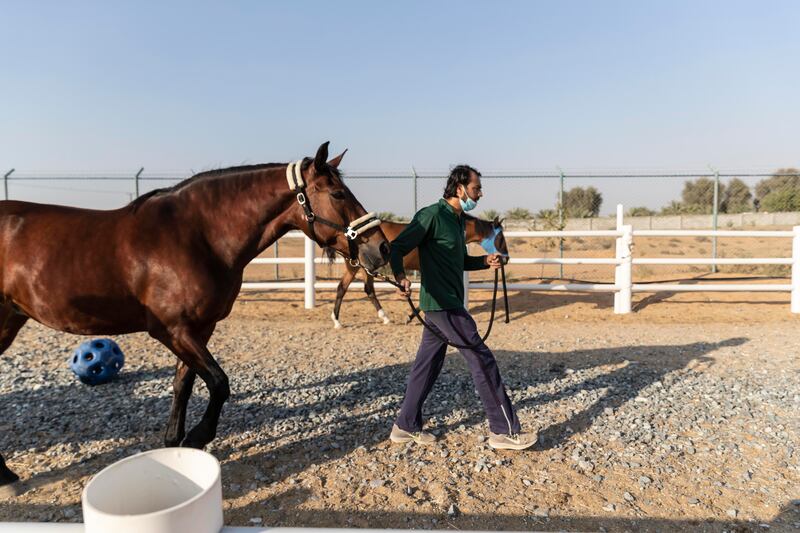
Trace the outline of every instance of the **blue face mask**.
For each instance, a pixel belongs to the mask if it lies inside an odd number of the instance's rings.
[[[459,198],[461,207],[464,212],[469,211],[475,208],[477,204],[477,202],[471,198],[465,193],[466,200]]]
[[[496,238],[502,231],[502,227],[495,227],[493,232],[480,242],[481,247],[489,254],[500,253],[497,249],[495,244]],[[507,256],[505,253],[501,255]]]

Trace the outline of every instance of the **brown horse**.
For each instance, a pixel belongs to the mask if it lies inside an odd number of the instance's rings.
[[[502,230],[502,221],[496,217],[491,221],[477,218],[464,214],[466,233],[465,238],[467,243],[479,242],[488,253],[498,252],[508,256],[508,250]],[[342,324],[339,320],[341,305],[350,284],[361,269],[351,266],[345,262],[345,272],[338,286],[334,309],[331,315],[335,329],[341,328]],[[374,288],[374,278],[364,273],[365,282],[364,287],[365,292],[377,310],[379,318],[386,324],[391,323],[376,296]],[[383,221],[381,226],[384,233],[390,241],[394,240],[407,225],[403,223]],[[404,267],[406,271],[420,269],[418,251],[414,250],[404,257]]]
[[[116,335],[145,330],[179,358],[173,383],[174,395],[165,437],[166,446],[180,445],[201,448],[215,437],[221,409],[229,394],[229,380],[206,346],[218,322],[228,316],[241,287],[244,266],[286,232],[299,228],[322,246],[327,246],[373,270],[386,263],[390,246],[373,216],[369,215],[343,183],[337,168],[344,153],[328,162],[328,143],[321,145],[314,158],[291,164],[266,164],[203,172],[173,187],[151,192],[117,210],[101,211],[15,201],[0,201],[0,293],[3,299],[0,314],[0,354],[7,349],[29,317],[56,330],[85,335]],[[194,381],[198,374],[210,391],[210,399],[201,421],[185,435],[185,412]],[[0,497],[14,495],[20,491],[19,477],[7,467],[0,455]]]

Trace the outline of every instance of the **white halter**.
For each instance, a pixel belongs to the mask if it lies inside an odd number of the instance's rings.
[[[305,188],[305,183],[302,176],[302,159],[288,164],[286,171],[286,176],[290,191],[292,191]]]

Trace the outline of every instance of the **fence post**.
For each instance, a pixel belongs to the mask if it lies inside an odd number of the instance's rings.
[[[615,254],[616,259],[623,261],[615,267],[615,283],[619,288],[614,294],[614,312],[617,314],[625,314],[630,313],[631,309],[632,285],[632,258],[633,230],[631,225],[624,225],[624,210],[622,204],[618,204],[616,212],[616,227],[617,231],[622,231],[624,234],[616,239]]]
[[[412,216],[417,213],[417,174],[414,167],[413,168],[413,164],[411,168],[412,172],[413,198],[413,202],[412,203],[413,207],[413,211]]]
[[[621,237],[617,237],[615,240],[615,259],[619,260],[622,259],[622,247]],[[614,282],[619,288],[621,285],[621,263],[614,266]],[[620,214],[622,206],[618,203],[616,213],[616,230],[621,232],[623,220]],[[614,292],[614,312],[618,313],[620,298],[620,289]]]
[[[8,186],[8,180],[9,176],[16,170],[13,168],[8,171],[8,172],[4,174],[4,200],[8,200],[9,199]]]
[[[792,282],[791,299],[791,313],[800,313],[800,226],[793,226],[792,258],[791,280]]]
[[[305,239],[304,274],[305,292],[305,309],[313,309],[315,306],[315,252],[316,244],[313,240],[306,236]]]
[[[558,203],[559,203],[559,231],[564,230],[564,206],[563,202],[564,188],[564,181],[565,177],[563,171],[558,167],[560,180]],[[559,257],[563,260],[563,248],[564,240],[562,236],[559,240]],[[564,279],[563,264],[559,264],[559,278]]]
[[[464,292],[464,296],[463,300],[465,309],[468,309],[469,303],[469,272],[465,270],[463,274]]]
[[[712,223],[714,232],[718,229],[718,217],[719,195],[719,172],[713,168],[714,174],[713,208],[713,221]],[[717,256],[717,239],[716,235],[712,237],[712,259],[716,260]],[[717,267],[716,263],[712,263],[712,273],[717,273]]]
[[[139,179],[144,169],[142,166],[136,174],[134,179],[135,183],[135,196],[137,199],[140,195]]]
[[[273,254],[274,258],[278,259],[279,255],[279,239],[274,242]],[[279,281],[279,264],[275,262],[275,279]]]

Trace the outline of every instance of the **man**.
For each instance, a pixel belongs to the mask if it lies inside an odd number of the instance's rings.
[[[409,296],[411,284],[403,269],[403,257],[415,248],[419,249],[421,280],[420,309],[424,311],[427,323],[443,337],[456,344],[469,345],[480,344],[477,348],[460,350],[466,361],[488,417],[490,429],[489,445],[497,449],[526,449],[535,443],[535,436],[521,433],[519,422],[506,392],[493,354],[480,339],[475,322],[463,305],[463,274],[465,270],[496,269],[501,265],[501,255],[469,256],[466,250],[464,212],[473,209],[482,195],[480,173],[470,166],[460,165],[451,170],[442,199],[416,213],[410,224],[391,244],[391,267],[397,281],[403,288],[398,294]],[[390,436],[392,442],[402,443],[413,441],[419,444],[430,444],[436,440],[432,434],[422,431],[422,407],[442,368],[448,345],[425,327],[416,358],[411,370],[402,407]]]

